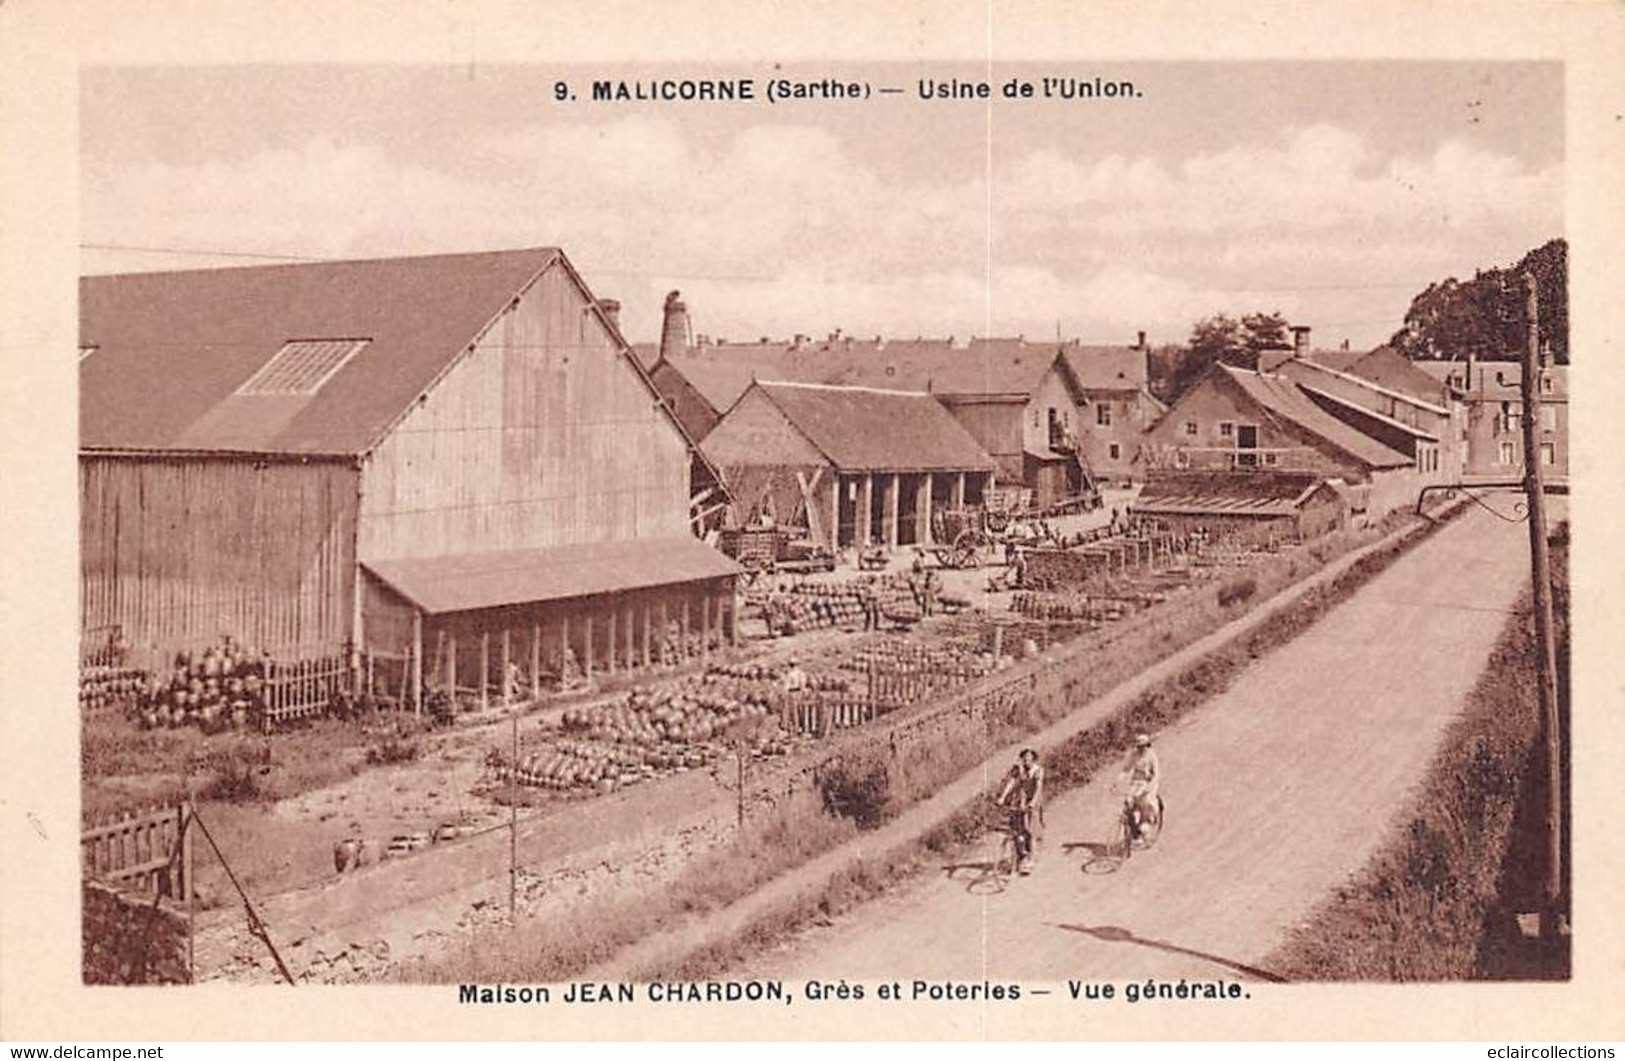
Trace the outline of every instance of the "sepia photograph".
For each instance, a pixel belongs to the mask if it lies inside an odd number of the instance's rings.
[[[76,441],[51,524],[66,580],[44,582],[77,666],[77,709],[47,696],[77,758],[36,759],[70,801],[19,826],[77,865],[77,883],[28,885],[33,900],[75,908],[74,989],[121,1011],[241,1005],[254,1036],[289,1035],[306,1000],[421,999],[423,1020],[499,1020],[545,1039],[552,1012],[592,1037],[730,1038],[725,1017],[775,1039],[904,1034],[926,1038],[1085,1037],[1084,1020],[1109,1015],[1114,1036],[1165,1036],[1185,1018],[1231,1028],[1368,989],[1470,990],[1460,1016],[1565,997],[1619,962],[1617,927],[1587,915],[1618,891],[1616,847],[1591,842],[1616,809],[1571,738],[1617,711],[1572,664],[1571,488],[1596,491],[1603,443],[1570,407],[1602,393],[1612,338],[1575,290],[1596,278],[1597,233],[1576,227],[1598,180],[1595,147],[1574,132],[1597,108],[1559,49],[1424,57],[1294,49],[1256,58],[996,44],[990,5],[985,56],[723,48],[710,60],[612,45],[562,60],[463,46],[495,27],[456,23],[444,54],[324,60],[309,47],[72,65],[61,291],[76,309],[77,364],[61,341],[32,351],[68,380],[58,420]],[[1577,570],[1609,560],[1611,532],[1579,507]],[[1584,618],[1581,654],[1597,667],[1619,634]],[[26,626],[32,595],[7,591],[8,629]],[[636,1018],[694,1022],[633,1033]]]
[[[1561,67],[1552,63],[1158,64],[1058,82],[1045,67],[810,70],[766,80],[736,72],[312,67],[84,71],[79,456],[86,980],[472,984],[862,977],[999,990],[1076,975],[1238,981],[1566,978],[1562,776],[1567,628],[1568,346]],[[797,107],[806,92],[884,92],[865,108]],[[962,107],[1015,82],[1035,96]]]

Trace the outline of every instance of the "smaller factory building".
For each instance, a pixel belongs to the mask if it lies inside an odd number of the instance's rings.
[[[860,387],[757,381],[748,388],[709,433],[701,446],[710,462],[720,469],[733,500],[732,521],[742,525],[766,516],[783,526],[804,527],[813,542],[839,548],[875,542],[895,546],[930,542],[933,511],[981,504],[994,476],[994,461],[969,433],[931,394]]]

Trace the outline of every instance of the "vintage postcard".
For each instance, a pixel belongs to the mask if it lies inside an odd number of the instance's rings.
[[[17,411],[6,423],[6,953],[0,1012],[8,1038],[1460,1038],[1547,1042],[1619,1039],[1620,796],[1607,751],[1619,741],[1612,399],[1616,394],[1622,12],[1606,5],[1395,5],[1389,22],[1330,5],[1041,8],[995,4],[866,11],[401,8],[389,21],[296,6],[270,20],[13,2],[0,8],[12,94],[6,115],[7,291],[24,291],[3,344]]]

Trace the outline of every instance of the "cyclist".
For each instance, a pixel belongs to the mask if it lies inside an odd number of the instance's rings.
[[[1156,820],[1161,774],[1160,763],[1148,734],[1140,733],[1135,736],[1134,747],[1126,761],[1123,775],[1127,786],[1125,804],[1130,810],[1130,818],[1136,839],[1140,836],[1142,823]]]
[[[1026,748],[1019,753],[1017,761],[1008,773],[997,803],[1008,810],[1010,827],[1016,841],[1017,869],[1022,876],[1030,873],[1034,858],[1034,839],[1031,826],[1033,813],[1040,803],[1043,789],[1044,771],[1038,760],[1038,754],[1033,748]]]

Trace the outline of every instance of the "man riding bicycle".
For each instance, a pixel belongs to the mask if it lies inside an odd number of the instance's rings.
[[[1010,828],[1016,842],[1017,870],[1022,875],[1030,874],[1034,855],[1034,839],[1031,826],[1034,811],[1040,805],[1044,776],[1037,752],[1032,748],[1022,750],[1008,774],[996,802],[1008,811]]]
[[[1139,733],[1135,739],[1135,744],[1126,761],[1123,777],[1126,783],[1125,807],[1129,809],[1131,822],[1136,839],[1141,835],[1143,824],[1157,821],[1161,773],[1159,761],[1148,733]]]

